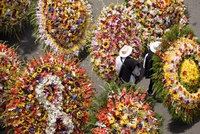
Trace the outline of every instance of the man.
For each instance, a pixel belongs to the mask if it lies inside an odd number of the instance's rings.
[[[119,52],[119,56],[117,56],[115,63],[116,72],[121,79],[125,82],[131,82],[135,83],[136,81],[136,77],[140,75],[139,63],[134,59],[131,57],[130,56],[132,52],[132,47],[127,45],[126,45],[122,47]]]
[[[154,83],[152,79],[152,74],[154,73],[152,69],[153,63],[152,56],[153,58],[153,56],[159,48],[159,47],[161,43],[160,41],[156,41],[151,43],[150,44],[150,49],[146,55],[145,54],[143,65],[144,71],[145,69],[144,75],[146,79],[150,79],[149,87],[147,91],[147,92],[149,95],[153,95],[153,90],[152,88]]]

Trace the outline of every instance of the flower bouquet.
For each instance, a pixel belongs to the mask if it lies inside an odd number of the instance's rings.
[[[0,15],[0,32],[2,32],[11,36],[13,34],[17,34],[17,32],[21,31],[23,27],[25,20],[27,20],[28,15],[30,10],[29,9],[31,6],[32,0],[14,0],[16,1],[1,0]]]
[[[20,61],[18,57],[17,53],[15,53],[15,49],[11,47],[9,49],[5,43],[1,43],[0,46],[0,81],[0,118],[1,124],[4,128],[6,125],[6,121],[3,114],[1,113],[3,113],[5,109],[6,101],[7,99],[5,94],[10,90],[17,76],[19,76],[20,68]]]
[[[40,59],[34,59],[27,64],[24,72],[21,72],[21,76],[16,78],[16,81],[14,86],[10,91],[8,95],[8,102],[6,106],[5,116],[7,117],[8,126],[12,127],[11,128],[10,132],[19,133],[32,133],[39,134],[44,133],[48,134],[59,133],[78,133],[82,134],[84,131],[84,124],[88,122],[88,117],[89,115],[88,108],[95,92],[94,91],[93,85],[89,79],[84,69],[78,67],[78,62],[74,59],[70,59],[66,60],[64,55],[55,55],[48,53],[43,57],[38,58]]]
[[[103,104],[98,108],[100,109],[96,109],[96,119],[97,120],[93,119],[94,125],[91,131],[94,134],[99,134],[118,133],[122,133],[129,134],[133,133],[142,134],[148,134],[152,133],[157,134],[162,131],[161,130],[160,128],[162,124],[162,117],[155,112],[153,111],[152,107],[154,104],[153,100],[147,96],[146,92],[141,92],[141,89],[132,85],[128,84],[130,85],[122,85],[119,89],[116,85],[114,90],[111,86],[108,87],[112,88],[107,93],[106,97],[99,99],[98,105],[99,104]],[[106,103],[102,103],[103,98],[105,102]]]
[[[186,14],[186,7],[184,4],[183,0],[126,0],[127,4],[126,4],[130,11],[131,9],[135,15],[135,19],[140,25],[141,36],[140,36],[143,41],[143,44],[149,44],[152,40],[156,40],[157,38],[161,38],[163,34],[175,24],[179,23],[182,24],[187,24],[188,20]]]
[[[92,20],[92,15],[91,6],[88,2],[87,0],[49,0],[45,1],[41,0],[38,0],[34,16],[33,14],[33,19],[32,23],[35,27],[35,35],[37,36],[37,40],[38,40],[42,41],[45,46],[45,50],[60,54],[66,54],[70,57],[71,56],[77,55],[79,54],[79,50],[84,49],[84,45],[86,44],[87,29],[88,31],[90,24]]]
[[[133,51],[132,56],[133,58],[137,59],[141,56],[143,51],[143,47],[141,44],[142,40],[138,37],[139,32],[137,29],[137,23],[135,23],[135,19],[133,14],[131,14],[125,6],[121,4],[113,5],[115,4],[111,4],[108,6],[103,8],[101,12],[95,25],[93,25],[91,46],[90,47],[91,53],[90,51],[91,62],[93,65],[93,70],[102,78],[108,81],[114,78],[115,76],[115,59],[118,55],[119,51],[124,45],[128,45],[132,47],[133,47]]]
[[[200,99],[199,101],[200,93],[199,89],[200,87],[199,83],[200,77],[199,73],[200,57],[200,49],[198,44],[199,40],[196,40],[193,33],[186,27],[174,26],[168,34],[164,36],[164,40],[162,44],[162,48],[160,52],[158,52],[158,56],[152,57],[155,63],[153,68],[156,72],[153,77],[156,80],[153,88],[157,90],[157,97],[162,98],[164,106],[168,107],[168,109],[173,118],[187,123],[192,123],[199,115],[200,107]],[[173,37],[177,32],[178,35],[174,37],[180,36],[175,40],[169,37]]]

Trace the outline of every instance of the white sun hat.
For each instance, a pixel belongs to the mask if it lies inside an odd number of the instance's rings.
[[[132,47],[127,45],[126,45],[122,47],[119,52],[119,56],[124,57],[125,57],[129,56],[132,52]]]
[[[154,53],[158,50],[159,46],[161,43],[160,41],[157,41],[150,43],[150,50]]]

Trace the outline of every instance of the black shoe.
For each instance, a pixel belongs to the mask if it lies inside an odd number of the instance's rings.
[[[153,92],[154,91],[152,91],[148,89],[147,92],[148,95],[151,96]]]

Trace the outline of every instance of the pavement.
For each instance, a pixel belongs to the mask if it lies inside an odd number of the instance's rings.
[[[20,42],[16,37],[10,38],[1,34],[0,35],[0,40],[7,40],[10,45],[14,45],[18,46],[17,52],[21,57],[21,58],[25,60],[29,60],[35,57],[43,56],[44,52],[42,49],[42,47],[39,43],[35,43],[35,38],[32,34],[32,32],[33,28],[30,26],[26,26],[25,31],[18,35],[20,40]],[[173,120],[167,109],[160,103],[157,103],[155,107],[155,111],[159,113],[164,117],[163,128],[163,133],[166,134],[199,134],[200,132],[200,119],[196,120],[198,121],[193,124],[189,125],[183,123],[179,123]],[[189,24],[194,30],[195,34],[199,37],[200,37],[200,18],[199,14],[200,8],[200,0],[184,0],[187,6],[189,14]],[[92,71],[92,67],[89,60],[91,60],[87,57],[82,61],[81,65],[87,72],[95,84],[96,89],[100,94],[103,90],[102,87],[106,86],[105,81],[104,81],[100,78]],[[90,0],[93,4],[93,9],[92,7],[94,17],[94,21],[97,18],[103,6],[101,0]],[[149,80],[145,79],[143,79],[137,84],[145,89],[147,89],[148,88]],[[124,1],[125,0],[104,0],[103,4],[108,5],[110,4],[108,3],[120,3]],[[0,130],[0,134],[2,134],[5,132],[1,131]]]

